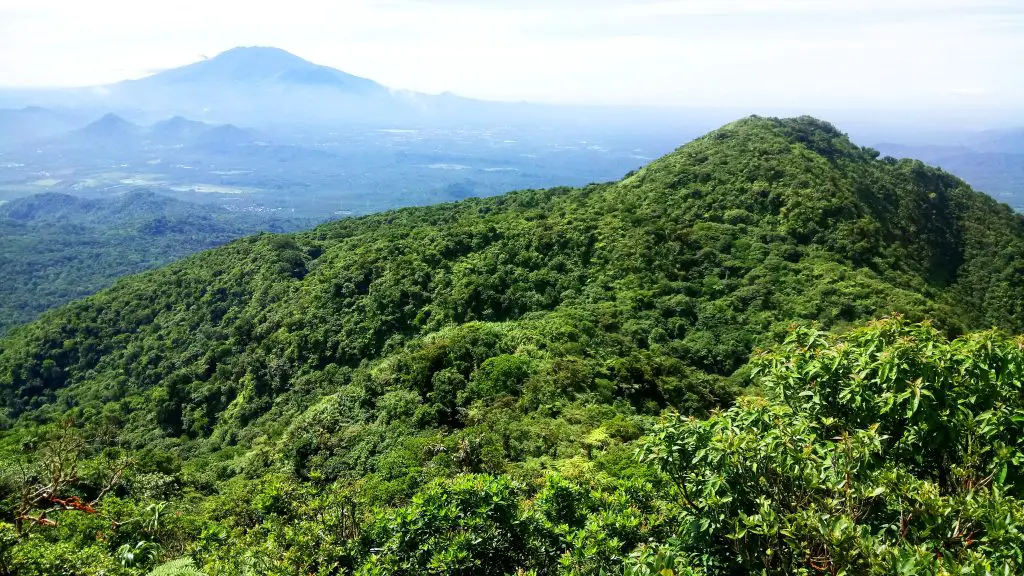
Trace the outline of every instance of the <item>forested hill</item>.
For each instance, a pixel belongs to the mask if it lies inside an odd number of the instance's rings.
[[[6,276],[0,284],[0,334],[13,326],[33,319],[45,310],[91,294],[112,284],[119,277],[163,265],[188,255],[262,230],[287,231],[312,226],[311,222],[268,219],[254,214],[231,213],[217,206],[191,204],[145,191],[136,191],[108,200],[87,199],[56,193],[44,193],[0,204],[0,267]]]
[[[835,328],[898,311],[911,320],[931,319],[946,335],[993,327],[1024,332],[1024,224],[1017,214],[948,174],[915,161],[880,158],[820,120],[750,117],[699,138],[619,182],[574,189],[535,190],[335,222],[299,234],[254,236],[118,283],[94,296],[46,314],[0,343],[0,379],[8,448],[14,450],[36,426],[72,417],[77,428],[133,453],[135,478],[119,490],[120,506],[172,501],[193,524],[164,533],[146,533],[165,560],[188,551],[211,572],[253,554],[280,567],[280,573],[323,566],[362,567],[385,537],[368,526],[333,549],[299,552],[281,531],[299,507],[259,513],[210,508],[282,481],[297,502],[309,486],[332,486],[367,510],[407,501],[425,507],[431,480],[481,471],[526,481],[549,469],[596,479],[649,478],[650,469],[633,463],[631,444],[666,407],[697,415],[728,404],[749,380],[748,360],[754,347],[780,341],[796,322]],[[379,573],[421,573],[400,548]],[[98,559],[116,548],[67,529],[59,537],[93,547]],[[623,555],[650,533],[617,540]],[[575,544],[553,543],[552,559]],[[211,525],[222,535],[196,543]]]

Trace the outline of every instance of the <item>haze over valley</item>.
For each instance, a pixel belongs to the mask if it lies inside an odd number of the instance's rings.
[[[276,48],[235,48],[206,60],[146,77],[95,88],[0,91],[0,134],[0,202],[44,191],[100,198],[142,188],[192,202],[209,203],[231,210],[324,220],[409,205],[419,205],[501,193],[517,189],[611,181],[729,119],[749,113],[740,109],[536,104],[481,101],[449,94],[434,95],[398,90],[312,62]],[[923,149],[912,144],[932,137],[935,126],[872,122],[868,111],[835,111],[861,141],[876,144],[885,153],[934,161],[1016,207],[1024,202],[1021,173],[1024,143],[1011,132],[949,130],[942,137],[952,144]]]
[[[239,48],[200,63],[110,87],[97,96],[96,91],[61,90],[30,96],[55,106],[0,111],[3,149],[0,159],[0,201],[44,191],[100,197],[142,187],[191,201],[215,203],[233,211],[254,211],[323,219],[409,205],[457,200],[523,188],[582,184],[613,179],[678,145],[680,133],[696,135],[699,127],[645,125],[636,130],[613,116],[603,121],[605,111],[566,107],[567,115],[554,108],[479,102],[456,97],[397,94],[373,82],[313,64],[278,49]]]

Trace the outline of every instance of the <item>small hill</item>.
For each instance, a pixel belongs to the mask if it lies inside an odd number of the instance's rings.
[[[92,123],[76,131],[77,134],[88,137],[102,138],[107,137],[117,137],[133,135],[138,135],[143,131],[142,127],[127,121],[115,114],[109,113]]]
[[[103,148],[136,146],[141,143],[145,130],[144,128],[128,121],[113,113],[108,113],[99,119],[83,127],[73,131],[61,137],[55,141],[62,145],[80,147],[99,147]]]
[[[8,280],[0,288],[0,334],[16,325],[29,321],[45,310],[91,294],[123,276],[165,264],[198,251],[220,245],[236,238],[261,231],[281,231],[306,226],[307,222],[283,220],[273,221],[252,215],[231,213],[219,207],[193,204],[145,191],[134,191],[112,199],[88,199],[57,193],[43,193],[0,204],[0,266]]]
[[[174,117],[158,122],[149,127],[149,136],[153,139],[160,142],[172,142],[176,143],[193,139],[211,128],[209,124],[202,122],[187,119],[181,116],[174,116]]]
[[[54,221],[72,216],[77,217],[98,212],[102,204],[96,201],[58,193],[40,193],[5,203],[0,205],[0,221],[5,221],[23,223]]]
[[[227,124],[208,129],[197,135],[192,145],[204,148],[227,148],[244,145],[253,144],[259,140],[258,134],[255,130],[241,128],[231,124]]]
[[[256,143],[261,138],[257,131],[230,125],[215,125],[187,119],[179,115],[144,127],[129,122],[114,114],[108,114],[84,127],[61,135],[48,141],[50,145],[58,147],[77,148],[115,149],[124,152],[138,152],[152,145],[161,146],[188,147],[191,151],[210,153],[229,151],[236,147]]]

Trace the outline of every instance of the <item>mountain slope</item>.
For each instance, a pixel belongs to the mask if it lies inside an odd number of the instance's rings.
[[[219,245],[239,237],[265,230],[295,229],[301,224],[285,221],[269,222],[255,216],[229,213],[218,207],[194,205],[146,192],[136,192],[111,200],[89,200],[56,193],[38,194],[0,205],[0,266],[7,280],[0,287],[0,332],[32,319],[45,310],[88,295],[111,284],[119,277],[162,265],[192,253]]]
[[[175,325],[214,330],[215,343],[240,345],[246,354],[276,356],[297,345],[284,381],[322,370],[326,365],[353,366],[455,323],[516,321],[532,313],[569,311],[607,317],[639,351],[664,338],[673,340],[671,357],[705,373],[726,377],[742,365],[751,346],[796,318],[836,325],[895,310],[933,318],[951,330],[994,326],[1023,330],[1019,270],[1024,234],[1020,217],[954,178],[913,161],[879,161],[830,127],[808,119],[778,121],[753,118],[723,128],[678,150],[619,183],[576,190],[529,191],[448,206],[407,210],[333,224],[294,237],[255,237],[131,280],[26,331],[19,345],[40,348],[33,356],[47,356],[44,334],[57,328],[74,336],[74,322],[60,328],[62,314],[103,316],[106,309],[137,309],[140,291],[159,293],[151,322],[174,309]],[[128,333],[141,344],[151,337],[167,343],[164,354],[182,355],[160,322],[139,327],[126,320],[100,324],[104,338],[87,365],[102,364],[124,352],[108,345]],[[84,377],[73,371],[46,386],[48,393],[40,398],[20,397],[20,380],[7,387],[9,406],[17,411]],[[230,399],[243,391],[212,373],[206,377]],[[84,361],[73,348],[59,353],[72,366]],[[217,425],[217,409],[196,433],[208,434]],[[243,354],[225,360],[240,363]]]
[[[576,503],[628,515],[600,549],[622,560],[638,543],[665,536],[658,505],[643,495],[664,479],[632,461],[633,443],[667,407],[698,416],[730,402],[738,386],[747,385],[751,349],[780,339],[794,322],[834,328],[892,312],[933,321],[948,333],[993,326],[1024,331],[1024,224],[1019,216],[950,175],[913,161],[880,160],[829,125],[809,118],[782,120],[751,117],[716,130],[618,182],[577,189],[536,190],[336,222],[300,234],[251,237],[133,278],[16,331],[0,346],[0,391],[12,431],[0,444],[13,454],[33,423],[72,418],[85,430],[117,430],[105,442],[131,450],[146,481],[124,490],[141,511],[155,477],[164,479],[159,498],[181,506],[191,528],[166,533],[164,546],[197,551],[199,562],[229,573],[253,561],[273,563],[283,573],[365,569],[370,574],[382,539],[412,559],[405,569],[375,572],[411,574],[428,571],[400,540],[436,520],[441,534],[464,534],[445,504],[477,512],[505,530],[503,499],[522,490],[536,513],[552,514],[553,524],[579,528],[601,516],[580,517],[556,495],[577,493],[540,480],[551,470],[594,484]],[[482,563],[453,573],[506,573],[528,562],[488,565],[487,554],[540,561],[539,573],[553,573],[562,550],[583,562],[590,541],[553,528],[546,549],[523,552],[516,533],[492,534],[462,552]],[[334,532],[294,519],[349,507],[354,510]],[[403,501],[410,507],[365,528],[359,519]],[[517,480],[541,483],[537,493],[515,487]],[[302,525],[322,536],[290,539]],[[622,492],[600,492],[622,480]],[[460,545],[441,537],[436,546]],[[485,472],[502,477],[459,476]]]
[[[974,187],[1010,205],[1019,211],[1024,210],[1024,129],[1010,129],[984,132],[961,137],[961,143],[957,145],[913,146],[904,146],[896,144],[881,144],[877,146],[882,152],[901,158],[916,158],[955,174],[968,182]]]

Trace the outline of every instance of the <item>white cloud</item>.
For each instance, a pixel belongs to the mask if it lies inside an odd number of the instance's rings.
[[[980,97],[990,95],[990,90],[983,87],[962,87],[953,89],[950,91],[953,95],[968,97]]]
[[[986,104],[1008,106],[1024,101],[1024,82],[1015,71],[1024,58],[1024,8],[1018,0],[503,0],[345,0],[337,1],[189,0],[140,2],[125,0],[0,0],[0,83],[11,85],[77,85],[100,84],[194,61],[237,45],[274,45],[398,88],[432,92],[449,91],[485,98],[624,103],[813,107],[934,107]],[[966,99],[961,88],[984,87]]]

